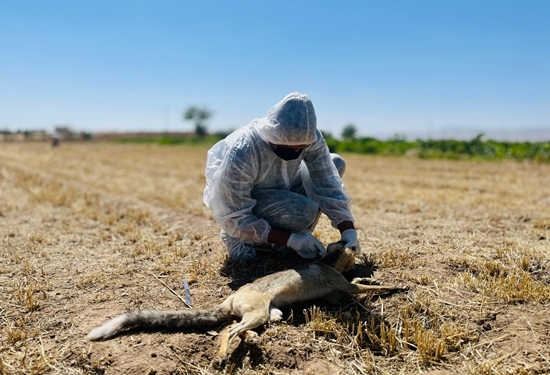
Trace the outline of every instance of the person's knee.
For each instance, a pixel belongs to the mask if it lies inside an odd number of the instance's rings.
[[[335,153],[331,153],[331,155],[333,162],[337,169],[340,177],[342,177],[344,175],[346,168],[346,163],[344,159],[339,155]]]
[[[303,228],[302,232],[307,233],[312,233],[314,230],[319,220],[321,213],[321,211],[319,207],[316,212],[317,213],[312,212],[312,216],[309,218],[312,218],[312,220],[308,226],[304,229]]]
[[[304,196],[303,199],[296,200],[290,204],[285,205],[284,211],[280,217],[271,217],[267,219],[271,224],[277,227],[294,232],[307,232],[312,225],[317,221],[320,210],[319,205]]]
[[[317,221],[319,217],[320,213],[320,209],[318,205],[316,203],[312,202],[312,204],[306,205],[308,206],[304,208],[304,221],[303,219],[304,224],[306,224],[304,229],[308,229],[312,227]]]
[[[294,192],[274,190],[267,190],[263,191],[253,191],[251,195],[257,202],[252,211],[254,215],[265,220],[271,225],[283,229],[298,232],[306,230],[317,220],[320,210],[319,205],[312,200],[305,196]]]

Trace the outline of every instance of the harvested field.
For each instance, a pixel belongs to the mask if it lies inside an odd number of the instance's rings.
[[[261,344],[256,347],[238,346],[225,373],[242,374],[550,374],[550,165],[527,162],[472,162],[344,155],[348,163],[345,185],[352,198],[364,252],[357,260],[357,272],[372,272],[383,283],[408,285],[410,291],[386,296],[348,297],[338,303],[321,300],[291,306],[284,311],[283,321],[260,329]],[[187,278],[195,307],[209,307],[223,300],[236,288],[262,275],[304,262],[297,257],[261,252],[258,264],[243,266],[227,263],[218,227],[201,201],[206,148],[117,145],[106,143],[64,144],[54,150],[44,143],[1,143],[0,148],[0,374],[202,374],[219,373],[210,365],[217,352],[218,332],[133,333],[102,342],[87,343],[85,336],[89,330],[122,312],[134,309],[186,309],[181,301],[168,288],[183,296],[182,281]],[[340,238],[324,218],[314,233],[326,244]]]

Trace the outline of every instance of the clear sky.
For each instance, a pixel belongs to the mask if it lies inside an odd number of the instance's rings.
[[[288,93],[295,91],[309,94],[316,108],[319,128],[339,136],[345,124],[354,123],[360,135],[386,137],[399,133],[415,137],[451,135],[462,129],[513,131],[550,129],[550,0],[487,1],[350,0],[218,0],[173,1],[67,0],[0,0],[0,129],[17,130],[43,129],[51,131],[55,124],[69,125],[74,131],[192,131],[194,125],[182,121],[182,112],[190,105],[206,106],[215,113],[208,125],[212,131],[239,127],[266,113],[268,109]]]

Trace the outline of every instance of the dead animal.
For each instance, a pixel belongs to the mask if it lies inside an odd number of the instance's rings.
[[[246,343],[253,344],[258,341],[258,334],[252,330],[271,321],[279,321],[282,317],[280,307],[297,302],[324,297],[334,297],[339,294],[353,294],[401,291],[406,288],[398,286],[364,285],[360,283],[373,283],[371,278],[357,278],[348,282],[341,273],[353,267],[355,263],[353,252],[345,249],[343,242],[337,242],[328,246],[328,252],[324,257],[307,265],[270,274],[243,286],[218,305],[210,309],[196,309],[165,311],[149,310],[129,312],[118,316],[99,327],[92,330],[87,336],[90,341],[107,339],[128,330],[166,330],[175,331],[185,329],[206,330],[214,326],[236,319],[241,319],[224,330],[217,361],[219,365],[226,361],[232,341],[239,335]]]

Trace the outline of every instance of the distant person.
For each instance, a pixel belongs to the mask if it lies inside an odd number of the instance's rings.
[[[53,136],[50,138],[51,144],[51,146],[55,148],[56,147],[58,147],[60,142],[59,137],[55,136]]]
[[[307,95],[291,93],[269,110],[265,117],[258,119],[233,132],[208,150],[206,173],[206,185],[203,197],[204,203],[212,210],[214,218],[222,228],[221,237],[228,250],[229,258],[235,261],[252,261],[256,259],[254,244],[271,244],[272,249],[288,251],[288,247],[304,258],[314,258],[325,253],[326,249],[320,241],[312,235],[321,213],[326,214],[334,227],[340,231],[342,240],[346,242],[345,246],[359,252],[360,248],[354,223],[354,218],[350,210],[350,199],[343,187],[341,176],[345,170],[345,162],[339,155],[330,153],[323,137],[317,127],[315,111],[312,103]]]

